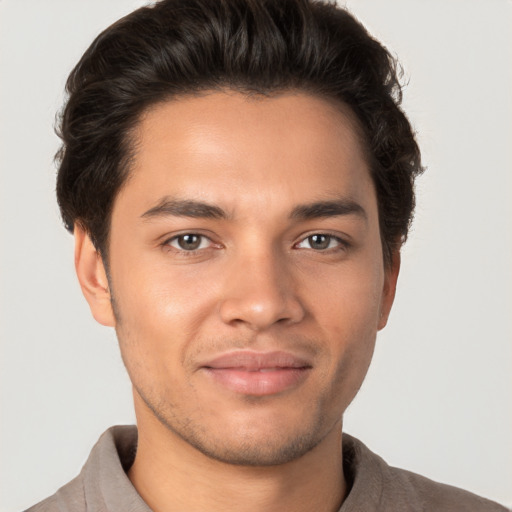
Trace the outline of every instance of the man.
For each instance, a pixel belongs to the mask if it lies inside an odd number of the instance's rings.
[[[399,248],[405,240],[414,207],[413,180],[421,171],[419,152],[407,120],[399,108],[400,91],[392,58],[346,12],[326,4],[289,1],[166,1],[137,11],[104,32],[88,50],[68,80],[69,100],[63,116],[58,195],[64,221],[76,238],[76,273],[96,321],[115,327],[125,365],[132,381],[138,429],[122,426],[108,431],[96,445],[80,476],[33,510],[501,510],[499,505],[386,465],[360,442],[342,433],[342,415],[362,383],[371,358],[377,331],[385,326],[393,300],[400,263]]]

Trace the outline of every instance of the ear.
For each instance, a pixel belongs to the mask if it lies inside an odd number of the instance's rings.
[[[101,256],[94,246],[89,236],[83,228],[78,223],[74,225],[75,248],[75,268],[82,292],[88,303],[93,316],[101,325],[115,327],[115,318],[112,307],[111,300],[111,296],[107,276]]]
[[[390,267],[385,268],[385,275],[382,295],[381,304],[380,316],[378,324],[378,330],[382,329],[386,326],[394,299],[396,290],[397,281],[399,273],[401,260],[400,257],[400,251],[396,250],[393,254]]]

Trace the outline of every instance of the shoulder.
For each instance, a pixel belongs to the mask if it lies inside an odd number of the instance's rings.
[[[507,512],[506,508],[496,503],[459,488],[433,481],[427,478],[409,471],[390,466],[380,457],[374,453],[358,440],[344,433],[343,448],[345,469],[352,481],[352,488],[341,511],[346,512],[360,510],[363,505],[365,510],[383,512],[387,511],[403,512]]]
[[[59,489],[56,493],[44,500],[26,510],[25,512],[83,512],[87,511],[83,482],[80,474],[79,476],[72,480],[67,484]]]
[[[467,512],[507,512],[507,509],[499,504],[457,487],[433,481],[420,475],[404,470],[392,467],[389,467],[388,476],[390,480],[399,484],[405,496],[414,496],[415,501],[422,507],[421,510],[429,511],[450,512],[454,511]]]
[[[103,512],[107,510],[135,510],[132,504],[138,502],[139,506],[138,510],[147,510],[125,474],[125,468],[131,466],[136,448],[137,436],[137,430],[135,426],[116,426],[109,429],[103,434],[93,448],[79,475],[67,484],[60,488],[56,493],[25,511],[26,512]]]

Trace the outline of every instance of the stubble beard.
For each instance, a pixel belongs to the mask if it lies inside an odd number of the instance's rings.
[[[151,413],[172,435],[176,436],[210,459],[227,464],[240,466],[255,467],[267,467],[285,464],[301,458],[321,443],[333,430],[342,428],[342,416],[331,421],[331,425],[326,425],[324,416],[325,402],[329,401],[329,397],[319,398],[316,404],[310,404],[315,411],[310,413],[310,421],[304,421],[296,431],[284,435],[280,432],[273,432],[270,425],[264,443],[250,439],[246,435],[244,440],[222,439],[212,435],[201,422],[179,414],[179,410],[172,402],[160,397],[155,392],[147,393],[137,385],[137,380],[130,370],[121,350],[121,354],[126,369],[135,390]],[[122,317],[110,283],[112,308],[116,319],[116,330],[118,339],[121,347],[123,341],[118,330],[122,323]],[[259,397],[247,396],[245,400],[249,406],[258,402]]]
[[[270,427],[264,443],[259,442],[253,439],[231,439],[227,438],[219,439],[219,436],[214,436],[202,425],[197,421],[176,414],[174,407],[170,404],[161,403],[157,404],[134,385],[136,391],[146,406],[158,420],[172,435],[176,436],[210,459],[227,464],[240,466],[257,467],[264,467],[282,465],[301,458],[316,447],[335,428],[341,428],[341,416],[327,429],[320,413],[323,407],[318,407],[319,411],[313,416],[314,420],[308,424],[302,423],[301,431],[291,433],[287,436],[279,432],[274,432]],[[254,397],[247,397],[247,402],[255,402]]]

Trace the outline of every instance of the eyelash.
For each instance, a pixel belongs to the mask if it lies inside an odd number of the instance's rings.
[[[193,256],[198,254],[202,251],[209,249],[215,244],[208,236],[198,233],[189,232],[176,235],[166,240],[162,245],[165,247],[170,248],[181,255],[186,256]],[[175,242],[179,243],[179,239],[183,239],[186,237],[196,237],[200,239],[199,247],[195,249],[188,250],[183,248],[173,246],[172,243]],[[209,243],[208,247],[201,247],[205,241],[208,241]]]
[[[347,241],[337,236],[327,233],[323,233],[319,232],[317,233],[313,233],[301,239],[301,241],[294,245],[298,247],[299,245],[311,240],[314,237],[324,237],[328,239],[328,245],[330,245],[332,241],[336,242],[337,246],[335,247],[328,247],[321,249],[315,249],[312,247],[308,248],[316,252],[331,252],[348,249],[350,245]]]
[[[203,251],[210,249],[216,245],[208,236],[199,233],[189,232],[173,236],[165,241],[162,245],[175,251],[181,255],[186,256],[193,256],[198,254]],[[340,237],[327,233],[318,232],[307,235],[303,238],[292,247],[299,248],[300,244],[306,243],[314,237],[324,237],[328,239],[328,246],[332,241],[336,242],[336,247],[327,247],[323,249],[316,249],[312,247],[306,249],[321,253],[322,252],[328,253],[347,250],[350,246],[350,243]],[[175,242],[179,243],[179,240],[186,237],[196,237],[200,239],[198,248],[189,250],[182,248],[173,246],[172,243]],[[200,247],[206,241],[210,242],[209,243],[208,247]],[[221,247],[221,245],[217,243],[217,247]]]

